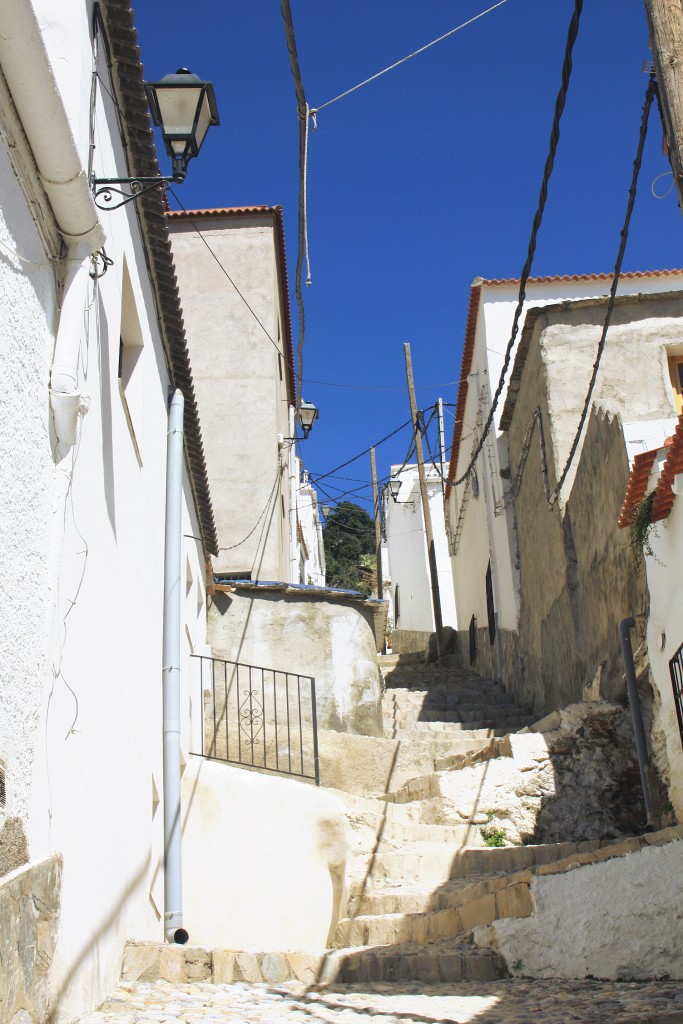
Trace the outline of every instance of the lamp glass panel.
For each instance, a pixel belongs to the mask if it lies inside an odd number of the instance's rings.
[[[162,130],[166,136],[182,135],[189,136],[192,132],[199,99],[203,88],[183,87],[172,87],[170,88],[158,88],[156,94],[163,125]]]
[[[203,95],[196,130],[196,148],[198,152],[202,144],[207,131],[212,121],[212,117],[207,92],[205,91]]]

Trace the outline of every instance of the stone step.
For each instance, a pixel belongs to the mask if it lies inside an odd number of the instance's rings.
[[[408,726],[414,723],[441,723],[477,727],[481,727],[481,723],[494,723],[502,725],[510,723],[529,722],[529,716],[512,707],[506,708],[481,707],[477,708],[466,707],[460,710],[435,711],[419,709],[411,710],[393,709],[384,707],[383,712],[383,718],[384,724],[395,724],[401,726]]]
[[[292,980],[300,981],[307,985],[355,984],[360,983],[418,981],[425,983],[472,982],[494,981],[508,976],[502,960],[493,950],[475,948],[470,943],[447,941],[426,946],[414,945],[344,949],[320,952],[238,951],[156,943],[127,942],[124,954],[121,980],[125,983],[166,981],[175,984],[211,983],[216,984],[252,983],[273,985]]]
[[[356,879],[366,877],[369,870],[373,881],[382,881],[412,883],[419,882],[425,889],[439,885],[454,877],[459,877],[458,859],[463,849],[463,844],[443,842],[439,843],[419,841],[404,843],[400,850],[384,849],[364,855],[356,855],[350,869],[352,884]],[[465,825],[465,839],[469,839],[469,833],[474,831],[476,826]]]
[[[401,722],[463,722],[474,721],[478,719],[503,718],[517,718],[528,717],[527,713],[515,705],[488,705],[488,703],[465,703],[456,707],[440,708],[436,706],[417,705],[413,707],[407,707],[385,700],[382,704],[382,712],[385,719],[389,718]]]
[[[448,938],[462,937],[474,928],[488,925],[501,918],[528,917],[534,911],[529,886],[532,875],[531,870],[506,876],[491,877],[444,887],[443,900],[426,907],[420,900],[420,895],[424,901],[429,894],[415,893],[414,909],[365,913],[366,906],[390,906],[390,893],[385,894],[385,902],[370,894],[360,896],[351,903],[350,910],[359,905],[359,911],[340,921],[335,931],[334,947],[340,947],[413,943],[425,944]]]
[[[461,736],[468,739],[484,740],[497,736],[503,736],[528,724],[528,718],[507,720],[503,725],[499,725],[494,722],[490,724],[484,724],[480,722],[463,723],[447,722],[417,722],[397,724],[384,720],[385,735],[390,738],[407,740],[415,733],[431,734],[435,736]]]

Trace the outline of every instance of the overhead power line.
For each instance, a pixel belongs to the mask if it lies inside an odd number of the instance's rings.
[[[310,109],[310,115],[314,117],[319,112],[379,78],[444,40],[472,24],[503,5],[508,0],[500,0],[497,3],[418,49],[375,74],[317,107]]]
[[[526,296],[526,285],[530,275],[536,248],[537,237],[541,224],[547,199],[549,181],[551,177],[560,136],[560,124],[565,105],[572,69],[572,51],[578,35],[580,19],[583,7],[583,0],[575,0],[575,7],[570,21],[561,74],[561,85],[556,100],[548,153],[545,164],[537,208],[533,221],[527,256],[520,278],[518,300],[514,315],[510,339],[507,345],[500,377],[487,418],[478,442],[474,447],[467,469],[460,477],[448,483],[455,486],[462,484],[468,477],[476,462],[493,422],[495,412],[502,393],[518,331],[520,319]]]
[[[385,442],[410,425],[412,421],[408,420],[391,432],[375,443],[332,470],[320,476],[314,476],[314,474],[309,472],[309,477],[316,485],[322,480],[334,475],[339,470],[344,468],[370,452],[371,447],[377,447]]]

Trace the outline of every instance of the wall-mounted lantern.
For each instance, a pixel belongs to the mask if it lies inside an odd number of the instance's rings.
[[[184,181],[189,160],[198,155],[209,127],[220,123],[212,82],[204,81],[184,67],[173,74],[166,75],[159,82],[145,82],[145,89],[153,122],[160,128],[166,150],[172,161],[172,176],[120,178],[93,178],[91,183],[96,205],[102,209],[116,209],[157,187]],[[119,201],[113,202],[113,193],[122,197]],[[116,186],[128,186],[128,191]]]

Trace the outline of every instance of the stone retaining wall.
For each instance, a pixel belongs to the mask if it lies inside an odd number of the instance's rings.
[[[56,944],[61,891],[62,858],[54,855],[45,861],[19,869],[0,879],[0,1022],[14,1022],[18,1024],[42,1024],[47,1020],[49,995],[48,976]]]

